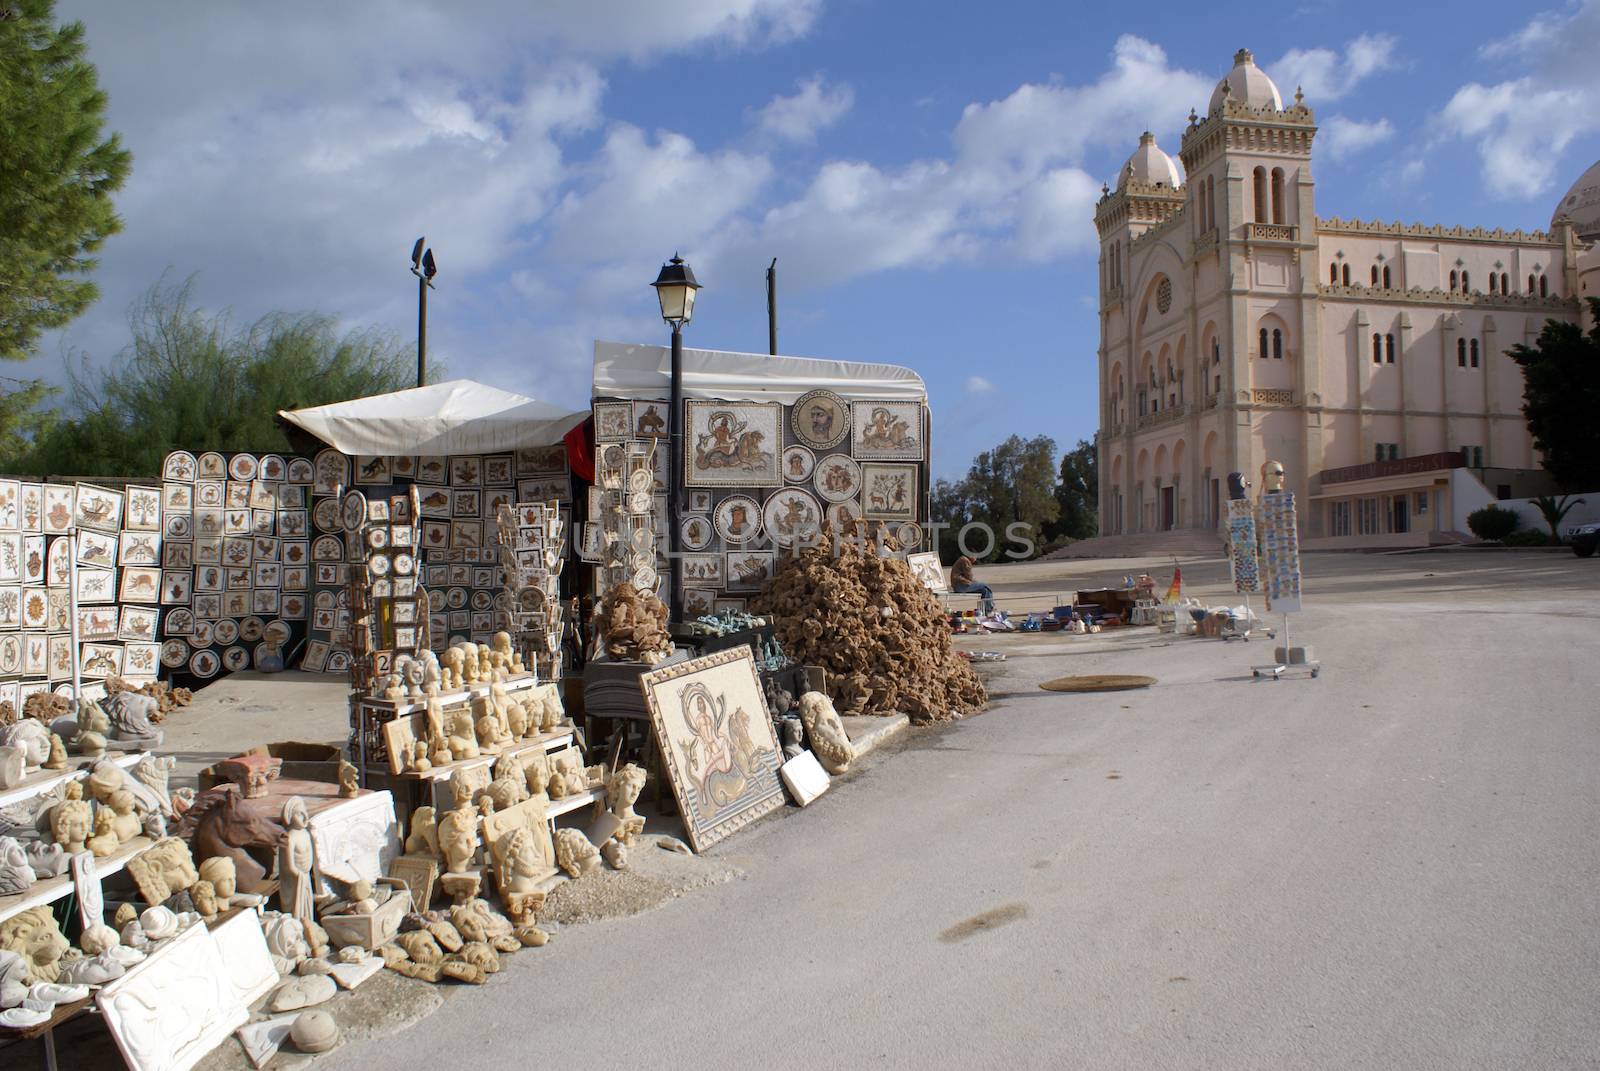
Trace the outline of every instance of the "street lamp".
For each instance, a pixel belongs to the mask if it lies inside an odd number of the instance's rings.
[[[683,472],[682,327],[691,320],[696,293],[700,287],[689,265],[675,254],[669,263],[663,265],[654,283],[663,319],[671,325],[671,392],[669,422],[670,461],[668,486],[669,490],[668,543],[672,567],[669,608],[671,619],[682,621],[682,567],[679,542]]]
[[[419,237],[414,244],[411,257],[412,261],[411,271],[419,280],[418,338],[417,347],[417,386],[422,388],[425,384],[426,315],[427,291],[434,288],[432,281],[438,271],[431,248],[425,249],[425,237]]]

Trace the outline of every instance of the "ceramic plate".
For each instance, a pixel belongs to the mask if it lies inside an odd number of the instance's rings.
[[[752,497],[736,493],[717,504],[713,519],[716,530],[725,542],[731,545],[741,544],[759,535],[762,528],[762,511],[760,506]]]
[[[710,521],[707,517],[691,516],[683,518],[680,524],[680,541],[684,550],[695,551],[704,550],[712,544],[714,531]]]
[[[393,556],[392,562],[394,574],[404,576],[411,575],[415,567],[414,558],[408,553],[398,553]]]
[[[849,405],[841,396],[826,390],[815,390],[798,398],[789,413],[790,429],[796,439],[808,446],[818,450],[833,448],[844,442],[851,432],[851,413]]]
[[[254,479],[258,470],[257,460],[253,454],[241,453],[233,456],[228,463],[228,473],[231,478],[238,481],[246,481]]]
[[[223,666],[229,670],[235,672],[247,669],[250,664],[250,653],[247,648],[240,646],[234,646],[226,649],[223,653]]]
[[[243,619],[239,626],[239,636],[243,641],[253,643],[262,638],[264,627],[263,620],[255,615]]]
[[[923,538],[923,534],[921,526],[915,522],[905,522],[895,529],[896,538],[903,548],[910,550],[915,550],[920,548]]]
[[[389,542],[389,533],[386,528],[376,527],[367,532],[367,545],[374,550],[387,549]]]
[[[636,491],[631,491],[628,497],[628,505],[630,513],[638,515],[648,514],[652,507],[652,497],[648,491]],[[648,477],[649,473],[644,473]]]
[[[213,677],[219,671],[220,661],[217,655],[209,650],[202,650],[194,653],[189,662],[189,668],[196,676],[206,679]]]
[[[822,514],[816,499],[804,489],[791,487],[774,492],[766,501],[763,516],[765,529],[773,540],[782,546],[791,546],[798,538],[814,542],[822,522]]]
[[[371,555],[368,560],[369,573],[374,577],[384,577],[390,572],[391,564],[388,555],[379,553]]]
[[[170,669],[175,669],[185,665],[190,656],[190,649],[188,644],[180,639],[168,639],[161,646],[161,660],[163,665]]]
[[[805,483],[811,478],[815,465],[815,455],[807,446],[795,445],[785,449],[782,458],[782,468],[784,479],[791,483]]]
[[[343,497],[341,507],[341,519],[345,531],[360,531],[367,518],[367,501],[364,495],[357,491],[349,491]]]
[[[178,482],[191,482],[196,478],[197,470],[197,463],[194,455],[186,451],[176,451],[166,456],[163,465],[163,480]]]
[[[861,468],[855,461],[846,455],[836,454],[822,458],[816,465],[813,482],[818,495],[824,500],[830,502],[839,502],[858,496],[861,486]]]
[[[447,606],[451,609],[462,609],[466,607],[468,600],[468,591],[464,588],[457,587],[449,589],[446,600]]]
[[[477,590],[472,593],[471,600],[471,605],[473,610],[482,611],[486,611],[491,609],[493,605],[493,596],[489,591],[483,590]]]
[[[236,642],[240,634],[239,624],[230,619],[225,619],[216,623],[213,632],[215,642],[220,645],[227,646]]]
[[[215,631],[215,623],[210,621],[195,621],[190,636],[190,641],[194,647],[210,647],[214,641]]]
[[[832,504],[827,507],[826,514],[829,525],[838,533],[844,528],[844,522],[846,518],[857,521],[862,519],[862,510],[858,501],[851,500]]]
[[[313,523],[318,530],[324,532],[336,532],[342,529],[339,500],[331,497],[325,497],[317,500],[312,512]]]

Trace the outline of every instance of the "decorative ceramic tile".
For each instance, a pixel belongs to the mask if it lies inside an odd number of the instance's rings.
[[[309,826],[316,852],[316,868],[325,890],[336,891],[328,882],[329,877],[345,884],[362,879],[373,881],[387,873],[389,865],[398,854],[398,830],[391,793],[381,790],[346,800],[316,813]]]
[[[919,471],[916,465],[869,464],[862,465],[862,490],[861,499],[864,506],[864,516],[870,520],[913,520],[917,519]]]
[[[850,453],[857,459],[920,461],[926,458],[926,444],[923,432],[923,406],[917,402],[875,401],[855,401],[851,405],[852,427]]]
[[[186,1071],[247,1020],[249,1012],[229,965],[224,963],[222,950],[204,925],[192,925],[100,990],[95,999],[107,1026],[131,1071]],[[243,938],[229,942],[235,952],[246,943]],[[253,913],[243,912],[240,917],[254,918]]]
[[[779,469],[779,457],[782,447],[781,430],[782,406],[776,403],[727,403],[703,400],[691,400],[685,403],[684,476],[686,486],[780,486],[783,481]]]

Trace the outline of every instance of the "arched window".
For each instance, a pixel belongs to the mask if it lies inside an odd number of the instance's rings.
[[[1271,173],[1272,221],[1276,224],[1283,224],[1285,220],[1284,187],[1284,171],[1280,168],[1274,168]]]
[[[1276,359],[1281,359],[1283,356],[1282,332],[1275,328],[1272,332],[1272,356]]]
[[[1210,228],[1217,228],[1217,219],[1215,211],[1216,199],[1214,177],[1208,177],[1206,181],[1207,193],[1207,215]]]
[[[1470,341],[1470,366],[1474,368],[1479,367],[1480,359],[1479,344],[1479,340],[1475,338]]]
[[[1511,293],[1509,275],[1503,272],[1500,277],[1501,283],[1501,293],[1506,294]]]
[[[1375,331],[1372,335],[1372,363],[1377,364],[1382,364],[1382,336]]]
[[[1451,270],[1449,277],[1449,289],[1453,292],[1458,289],[1458,274],[1455,270]]]
[[[1267,175],[1264,167],[1256,167],[1253,172],[1254,218],[1256,222],[1267,222],[1270,218],[1268,202],[1267,181]]]
[[[1213,340],[1212,349],[1212,364],[1220,364],[1220,342],[1217,340]]]
[[[1536,289],[1536,277],[1531,273],[1528,277],[1527,293],[1532,296]]]
[[[1262,360],[1268,358],[1268,330],[1264,327],[1259,330],[1259,355]]]
[[[1466,368],[1467,364],[1467,344],[1465,339],[1457,339],[1457,346],[1458,367]]]
[[[1381,276],[1383,288],[1388,289],[1391,287],[1391,270],[1389,266],[1385,265],[1382,269]]]
[[[1497,287],[1498,281],[1496,273],[1491,272],[1489,276],[1489,281],[1488,292],[1492,295],[1497,293]]]
[[[1350,271],[1349,264],[1347,263],[1342,266],[1342,281],[1343,285],[1348,286],[1350,285]]]
[[[1466,293],[1470,291],[1469,273],[1467,271],[1463,270],[1461,274],[1461,292]]]
[[[1540,275],[1538,280],[1539,296],[1544,297],[1548,296],[1548,277],[1544,275]]]
[[[1373,265],[1370,270],[1370,285],[1377,288],[1379,281],[1379,269],[1377,265]]]
[[[1337,285],[1339,281],[1339,265],[1335,263],[1330,265],[1330,285]]]
[[[1386,358],[1386,363],[1393,364],[1396,356],[1395,339],[1393,334],[1385,334]]]

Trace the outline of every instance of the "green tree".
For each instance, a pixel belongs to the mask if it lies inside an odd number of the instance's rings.
[[[79,416],[58,420],[38,435],[27,455],[8,468],[36,475],[149,476],[159,472],[162,457],[173,449],[269,452],[287,452],[291,445],[276,421],[277,410],[301,408],[412,387],[415,350],[389,335],[369,330],[339,334],[331,316],[272,314],[241,330],[232,330],[225,315],[209,315],[193,306],[191,281],[177,288],[156,284],[130,312],[132,341],[111,370],[93,374],[86,358],[71,376],[71,399]]]
[[[6,274],[0,286],[0,359],[17,360],[29,357],[42,332],[66,324],[93,303],[98,291],[87,275],[97,264],[91,253],[121,227],[110,199],[129,173],[131,158],[114,136],[101,138],[106,97],[98,88],[95,68],[85,61],[84,28],[80,22],[56,27],[52,0],[15,0],[0,10],[0,261]],[[38,433],[47,419],[36,407],[52,390],[38,381],[14,381],[0,390],[0,450],[13,457],[22,440]]]
[[[1056,521],[1047,527],[1047,534],[1051,540],[1065,539],[1074,540],[1089,538],[1098,533],[1098,456],[1096,447],[1091,441],[1079,440],[1076,447],[1062,455],[1055,492],[1060,514]]]
[[[934,486],[931,503],[933,519],[957,529],[968,523],[985,523],[994,533],[994,549],[987,560],[1001,558],[1009,543],[1008,528],[1017,522],[1025,526],[1036,545],[1043,545],[1045,526],[1058,518],[1060,507],[1055,495],[1054,472],[1055,442],[1045,435],[1026,440],[1014,435],[993,449],[977,455],[966,477],[957,484],[943,479]],[[947,552],[956,545],[954,532],[941,539],[941,550]],[[985,541],[979,540],[973,549],[980,549]]]
[[[1542,464],[1563,490],[1582,491],[1600,488],[1600,422],[1593,416],[1600,408],[1600,298],[1585,299],[1598,326],[1585,333],[1579,325],[1548,319],[1534,346],[1519,344],[1506,351],[1521,367],[1524,378],[1523,411],[1536,448],[1543,453]]]
[[[1550,543],[1558,546],[1561,542],[1559,526],[1568,514],[1577,506],[1585,503],[1585,499],[1566,496],[1543,495],[1529,501],[1539,511],[1550,531]]]

